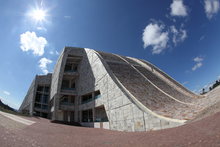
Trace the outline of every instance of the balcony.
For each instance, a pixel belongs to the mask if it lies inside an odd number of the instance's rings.
[[[75,109],[74,104],[75,103],[65,102],[60,102],[60,109],[63,110],[71,110],[71,111]]]
[[[94,98],[95,100],[102,97],[100,96],[102,95],[95,95]]]
[[[64,70],[64,75],[67,76],[79,76],[79,74],[77,70]]]
[[[107,117],[103,118],[95,118],[95,122],[108,122],[109,121]]]
[[[91,98],[89,99],[88,99],[81,101],[81,104],[85,104],[90,102],[94,100]]]
[[[66,95],[76,95],[76,89],[74,88],[61,88],[61,94]]]
[[[41,112],[45,112],[46,114],[48,111],[48,105],[46,104],[39,103],[35,103],[34,110]]]

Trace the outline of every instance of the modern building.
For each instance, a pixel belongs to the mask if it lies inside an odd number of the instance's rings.
[[[21,105],[19,110],[23,113],[47,118],[51,117],[48,115],[50,114],[48,104],[49,104],[50,92],[50,87],[52,74],[48,74],[46,75],[36,75],[36,76],[32,82],[30,87],[26,95],[22,104]]]
[[[84,126],[123,131],[144,131],[155,130],[174,127],[182,125],[188,120],[190,120],[204,108],[207,107],[207,100],[201,96],[195,94],[184,87],[165,73],[155,66],[147,61],[130,57],[121,56],[114,54],[97,51],[91,49],[70,47],[65,47],[58,60],[55,66],[53,73],[45,76],[36,76],[20,108],[20,111],[27,112],[32,115],[36,115],[50,118],[51,120],[55,120],[69,122],[77,122]]]

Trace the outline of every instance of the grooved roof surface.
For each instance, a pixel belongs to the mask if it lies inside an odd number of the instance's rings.
[[[155,112],[160,115],[171,118],[187,120],[191,119],[200,112],[204,108],[213,104],[217,101],[214,97],[210,104],[206,98],[194,98],[194,94],[191,93],[190,97],[188,90],[181,86],[167,75],[161,71],[155,67],[151,72],[152,65],[145,62],[141,62],[147,66],[151,66],[148,68],[144,67],[139,63],[135,61],[128,58],[112,54],[100,52],[99,53],[106,62],[109,67],[111,71],[114,75],[129,92],[138,100],[149,109]],[[163,76],[175,84],[175,86],[170,86],[167,82],[160,78],[160,76]],[[154,73],[155,68],[161,75],[159,76]],[[183,89],[181,93],[176,87]]]

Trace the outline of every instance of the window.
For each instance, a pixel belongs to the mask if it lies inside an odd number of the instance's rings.
[[[43,91],[43,86],[38,86],[37,89],[37,91]]]
[[[41,105],[36,103],[35,104],[36,109],[37,108],[41,108]]]
[[[42,109],[44,109],[44,110],[48,108],[48,105],[42,105]]]
[[[95,122],[107,122],[108,120],[108,118],[103,104],[102,106],[96,107],[95,110]]]
[[[75,89],[75,83],[72,79],[71,84],[71,88]]]
[[[91,101],[92,101],[92,92],[91,94],[87,94],[82,96],[81,99],[81,104],[87,103]]]
[[[98,90],[99,91],[95,91],[94,94],[94,98],[96,99],[101,97],[100,91]]]
[[[62,82],[62,84],[61,89],[64,90],[74,90],[75,88],[75,80],[70,80],[72,81],[64,79]]]
[[[35,116],[40,116],[40,112],[36,111],[35,112]]]
[[[48,87],[47,85],[44,90],[44,92],[47,92],[48,93],[50,89],[49,85]]]
[[[62,83],[62,87],[61,85],[62,89],[68,89],[69,87],[69,82],[70,84],[69,80],[63,80]]]
[[[63,105],[73,105],[74,103],[75,98],[76,97],[72,96],[65,95],[61,97],[60,104]]]
[[[41,94],[37,92],[35,100],[37,102],[41,102],[41,100],[42,94]]]
[[[90,110],[86,110],[82,111],[82,122],[93,122],[93,113],[92,109],[88,109]]]
[[[77,65],[72,63],[66,63],[64,70],[64,72],[76,72],[77,70]]]
[[[68,63],[66,63],[64,71],[71,71],[72,69],[72,64]]]
[[[38,85],[36,94],[35,99],[35,107],[41,109],[48,109],[48,108],[47,104],[48,106],[49,94],[50,86],[46,85]]]
[[[75,102],[75,98],[76,97],[72,96],[70,98],[71,100],[70,101],[73,105]]]
[[[44,94],[42,98],[42,103],[48,103],[48,101],[49,95]]]

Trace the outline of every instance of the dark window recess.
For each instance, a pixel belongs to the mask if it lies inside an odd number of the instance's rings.
[[[82,122],[93,122],[93,114],[92,109],[87,110],[83,111],[82,112]]]
[[[81,104],[82,104],[92,101],[92,94],[86,94],[88,95],[83,95],[81,100]]]
[[[48,114],[46,113],[42,113],[42,115],[41,116],[45,118],[49,117],[48,116]]]
[[[73,105],[75,101],[75,98],[76,97],[72,96],[70,98],[71,100],[70,101]]]
[[[76,82],[72,81],[71,86],[71,88],[75,89],[75,83]]]
[[[41,104],[39,104],[35,103],[35,107],[37,108],[41,108]]]
[[[71,80],[63,80],[62,83],[61,89],[64,90],[74,90],[75,88],[75,84],[74,80],[69,81]]]
[[[48,109],[48,105],[42,105],[42,109],[46,109],[44,110]]]
[[[37,89],[37,91],[43,91],[43,86],[38,86]]]
[[[66,72],[76,72],[77,70],[77,65],[75,64],[70,63],[66,63],[64,70]]]
[[[95,110],[95,122],[107,122],[108,120],[108,119],[104,106],[99,106],[101,107],[96,107]]]
[[[48,93],[50,89],[50,87],[46,86],[44,90],[44,91]]]
[[[61,97],[60,104],[63,105],[73,105],[74,103],[74,98],[76,97],[72,96],[64,95],[65,96]]]
[[[35,101],[37,102],[41,102],[41,100],[42,94],[38,93],[36,95]]]
[[[97,91],[95,91],[94,96],[95,100],[96,99],[101,97],[101,94],[99,90]]]
[[[73,67],[73,71],[77,71],[77,66],[75,64]]]
[[[65,96],[61,97],[61,102],[60,100],[61,104],[65,104],[68,103],[68,96],[67,95],[63,95]]]
[[[71,71],[72,69],[72,64],[68,63],[65,65],[65,67],[64,71]]]
[[[49,95],[43,95],[42,102],[43,103],[48,103]]]
[[[62,89],[68,89],[69,87],[69,85],[70,81],[68,80],[63,80],[62,83],[62,87],[61,85]]]
[[[40,112],[37,111],[36,110],[34,115],[36,116],[40,116]]]
[[[66,97],[64,98],[63,98],[62,102],[68,102],[68,98]]]

